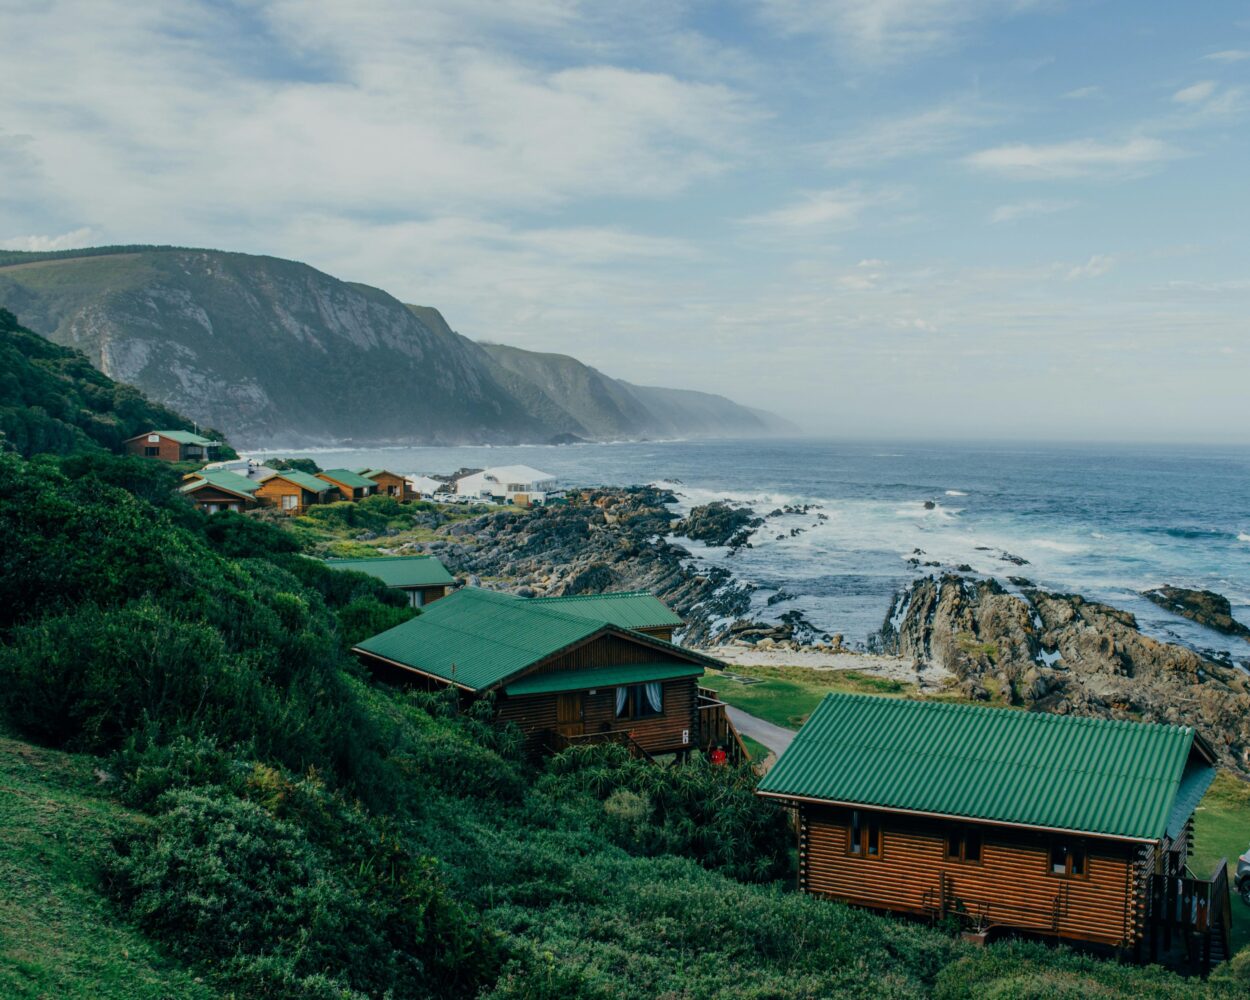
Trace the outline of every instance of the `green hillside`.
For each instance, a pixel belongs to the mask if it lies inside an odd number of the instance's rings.
[[[667,768],[636,761],[615,745],[581,748],[537,764],[522,757],[518,732],[442,696],[392,690],[369,682],[346,650],[355,637],[406,619],[414,611],[370,576],[337,572],[301,555],[298,537],[260,518],[195,512],[152,477],[155,463],[118,456],[76,439],[28,454],[0,451],[0,874],[0,995],[20,997],[210,997],[342,1000],[424,997],[570,1000],[645,997],[689,998],[1243,997],[1250,954],[1208,984],[1030,943],[971,948],[949,929],[869,914],[793,892],[792,832],[784,814],[753,794],[755,775],[704,764]]]

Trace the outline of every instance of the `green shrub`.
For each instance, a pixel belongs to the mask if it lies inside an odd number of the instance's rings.
[[[396,626],[419,614],[418,610],[406,605],[399,606],[381,602],[376,596],[370,595],[357,598],[336,612],[339,635],[345,648],[351,648],[365,639]]]

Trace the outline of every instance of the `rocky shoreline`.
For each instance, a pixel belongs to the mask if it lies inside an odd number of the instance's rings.
[[[1077,595],[1045,591],[1022,577],[1007,577],[1011,590],[996,580],[950,572],[918,579],[898,598],[870,648],[883,662],[842,649],[842,636],[825,632],[794,610],[769,623],[750,617],[755,587],[720,566],[703,566],[693,554],[699,545],[740,549],[787,514],[811,514],[814,508],[779,509],[764,517],[723,501],[692,508],[684,518],[675,512],[678,498],[667,489],[650,486],[575,491],[567,504],[529,510],[497,509],[466,519],[432,509],[417,517],[434,538],[406,542],[390,552],[432,552],[467,582],[530,596],[645,590],[655,593],[688,622],[679,640],[690,646],[716,647],[734,662],[810,663],[816,669],[858,669],[920,678],[927,689],[954,688],[964,697],[1054,712],[1194,725],[1226,765],[1250,776],[1250,674],[1184,647],[1142,635],[1132,615]],[[1189,597],[1187,592],[1164,595],[1172,603],[1188,601],[1196,614],[1221,622],[1218,595]],[[1002,562],[1017,567],[1025,561],[1003,552]]]

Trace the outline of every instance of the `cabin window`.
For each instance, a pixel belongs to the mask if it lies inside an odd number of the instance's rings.
[[[288,511],[296,509],[299,504],[299,495],[282,495],[282,509]]]
[[[982,839],[982,831],[974,826],[960,829],[954,829],[948,834],[946,852],[948,860],[975,863],[979,863],[981,859]]]
[[[851,814],[849,845],[848,853],[853,856],[871,858],[879,857],[881,853],[881,829],[879,816],[854,809]]]
[[[1052,874],[1064,876],[1083,877],[1086,872],[1086,855],[1084,846],[1073,841],[1061,840],[1052,841],[1050,861],[1050,870]]]
[[[663,711],[663,687],[657,682],[615,688],[615,715],[617,719],[643,719],[661,715]]]
[[[160,453],[160,449],[159,446],[145,446],[144,452],[145,457],[159,457]]]

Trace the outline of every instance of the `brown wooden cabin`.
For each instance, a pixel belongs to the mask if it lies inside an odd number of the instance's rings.
[[[420,495],[412,489],[408,482],[404,477],[386,470],[378,469],[357,470],[359,475],[375,483],[377,495],[386,496],[405,501],[420,499]]]
[[[259,502],[277,508],[287,515],[302,515],[310,506],[338,499],[338,491],[334,485],[307,473],[294,470],[281,470],[260,480],[255,495]]]
[[[492,694],[498,719],[516,724],[525,734],[531,752],[555,750],[579,743],[619,742],[641,755],[678,754],[701,748],[699,682],[705,666],[721,666],[715,659],[602,619],[567,613],[557,605],[474,588],[461,588],[422,612],[420,616],[362,642],[353,650],[379,679],[431,688],[455,686],[467,700]]]
[[[412,607],[420,608],[444,597],[456,581],[439,559],[430,555],[411,555],[407,556],[382,556],[356,559],[340,558],[325,559],[326,564],[338,570],[361,572],[375,577],[391,588],[403,591],[407,596]]]
[[[185,461],[211,461],[221,443],[187,431],[157,430],[134,436],[124,442],[128,454],[140,457],[152,458],[170,462]]]
[[[358,501],[374,494],[377,490],[377,484],[353,471],[346,469],[331,469],[317,473],[316,477],[326,482],[336,489],[340,494],[339,499],[350,501]]]
[[[1190,964],[1204,970],[1227,955],[1230,914],[1227,866],[1222,863],[1211,877],[1196,877],[1188,868],[1194,809],[1214,776],[1214,756],[1190,728],[833,693],[827,696],[758,787],[758,792],[796,808],[800,889],[862,906],[934,918],[956,916],[968,929],[985,933],[1013,931],[1107,947],[1152,961],[1179,945]]]
[[[260,486],[257,482],[233,472],[224,470],[211,470],[190,474],[179,490],[200,510],[209,514],[224,511],[244,511],[256,506],[255,494]]]

